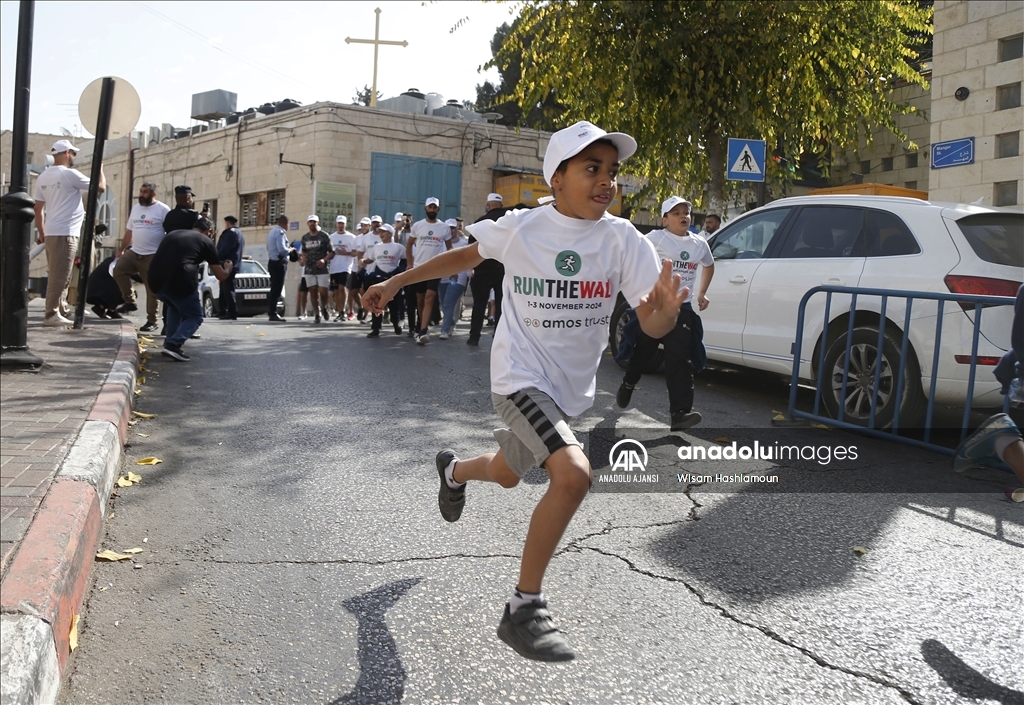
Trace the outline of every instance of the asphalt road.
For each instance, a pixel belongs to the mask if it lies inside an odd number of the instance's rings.
[[[861,467],[882,463],[934,477],[936,492],[837,494],[786,466],[778,471],[818,492],[592,494],[572,522],[544,585],[557,621],[579,654],[576,662],[554,665],[526,662],[497,639],[495,629],[515,579],[526,525],[547,479],[537,470],[515,489],[471,485],[462,521],[450,526],[437,514],[434,454],[448,445],[464,456],[493,449],[491,430],[497,423],[487,387],[489,336],[478,349],[467,348],[464,335],[422,347],[390,333],[367,341],[365,325],[272,324],[256,319],[206,323],[200,340],[186,345],[193,361],[178,364],[154,354],[136,408],[158,415],[133,426],[128,462],[153,455],[164,461],[156,467],[125,465],[144,480],[117,492],[102,549],[144,549],[129,561],[97,563],[62,703],[769,703],[887,703],[1024,702],[1021,576],[1024,572],[1024,511],[993,492],[952,494],[947,458],[893,444],[854,439],[872,447]],[[718,370],[698,377],[697,403],[707,428],[770,432],[771,410],[785,408],[785,386],[770,377]],[[575,426],[664,426],[669,419],[662,377],[645,378],[626,413],[613,404],[620,373],[608,357],[599,374],[597,404]],[[851,436],[820,430],[836,443]]]

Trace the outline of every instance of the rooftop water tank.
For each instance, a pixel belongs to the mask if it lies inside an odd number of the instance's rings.
[[[426,95],[421,92],[415,88],[411,88],[404,92],[400,95],[416,98],[422,100],[426,100]]]
[[[277,104],[276,108],[276,112],[280,112],[300,107],[301,103],[298,102],[291,99],[284,99]]]
[[[426,94],[427,108],[428,113],[433,113],[433,111],[440,108],[445,105],[445,100],[442,94],[434,92]]]

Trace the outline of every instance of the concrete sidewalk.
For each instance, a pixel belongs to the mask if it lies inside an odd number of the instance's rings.
[[[54,703],[70,651],[69,638],[74,618],[78,614],[100,536],[112,486],[118,473],[129,421],[139,355],[138,339],[132,322],[103,320],[88,316],[83,331],[42,327],[42,300],[34,300],[29,307],[28,345],[46,363],[36,372],[3,369],[0,378],[0,566],[0,602],[2,630],[0,637],[0,703]]]

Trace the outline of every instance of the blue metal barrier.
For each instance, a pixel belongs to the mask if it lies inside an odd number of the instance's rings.
[[[961,443],[967,435],[974,393],[982,311],[985,306],[1013,306],[1015,298],[1008,297],[834,286],[817,286],[806,292],[799,304],[789,405],[789,418],[812,420],[831,426],[853,430],[877,437],[890,439],[951,455],[955,450],[930,442],[942,335],[944,306],[947,301],[974,305],[974,319],[968,384],[960,436]],[[923,441],[898,435],[913,305],[916,300],[937,301],[934,345]],[[880,297],[879,325],[868,426],[860,426],[843,419],[847,397],[847,388],[858,298],[868,296]],[[876,414],[882,367],[880,363],[884,352],[886,312],[890,298],[906,299],[900,362],[896,377],[893,420],[890,430],[875,429]],[[829,337],[829,326],[833,294],[851,294],[841,390],[835,419],[819,413],[824,385],[831,375],[826,375],[824,369]],[[796,410],[797,393],[804,333],[806,304],[817,293],[825,293],[824,323],[818,360],[813,412]],[[1009,411],[1010,399],[1006,396],[1003,403],[1003,412]],[[874,309],[863,309],[859,312],[875,313]]]

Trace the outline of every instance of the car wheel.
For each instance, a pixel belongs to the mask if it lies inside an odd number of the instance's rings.
[[[205,294],[203,297],[203,314],[205,318],[211,318],[215,316],[216,312],[215,313],[214,303],[211,295]]]
[[[900,350],[902,341],[898,333],[887,329],[883,339],[882,354],[878,354],[878,329],[870,327],[858,327],[853,330],[846,394],[843,406],[843,421],[865,427],[869,425],[872,400],[876,400],[875,428],[891,428],[895,412],[896,386],[900,364]],[[818,381],[826,411],[833,419],[838,419],[844,371],[846,363],[847,333],[843,332],[829,347],[825,357],[823,378]],[[921,384],[921,373],[915,357],[908,353],[903,376],[903,387],[899,425],[902,429],[918,426],[923,418],[925,400]],[[875,386],[876,365],[881,358],[881,368],[877,390]]]
[[[631,308],[625,299],[619,301],[613,312],[610,323],[609,342],[613,358],[617,356],[622,335],[627,319],[627,312]],[[664,362],[664,349],[660,346],[643,371],[645,373],[654,373],[660,370]],[[625,370],[628,365],[628,361],[620,361],[616,359],[616,365]]]

